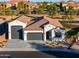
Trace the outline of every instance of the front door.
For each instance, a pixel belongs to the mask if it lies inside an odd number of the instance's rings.
[[[51,31],[47,31],[46,34],[46,39],[51,40]]]
[[[11,38],[14,39],[19,39],[23,40],[23,30],[22,26],[12,26],[11,29]]]

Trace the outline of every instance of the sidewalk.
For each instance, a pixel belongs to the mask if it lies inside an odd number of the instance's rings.
[[[39,51],[37,49],[31,48],[0,48],[1,53],[3,51]]]

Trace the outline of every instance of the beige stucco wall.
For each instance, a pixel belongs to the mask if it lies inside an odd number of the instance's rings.
[[[9,35],[9,39],[11,39],[11,26],[23,26],[24,29],[26,27],[26,23],[21,22],[17,20],[11,22],[7,25],[9,25],[8,28]]]

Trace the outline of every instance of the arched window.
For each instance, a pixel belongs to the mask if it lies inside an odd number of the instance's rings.
[[[29,5],[26,6],[29,7]]]
[[[0,5],[3,7],[3,4]]]
[[[6,8],[6,5],[5,6]]]
[[[58,38],[62,37],[62,33],[60,32],[56,32],[55,30],[55,37],[59,37]]]
[[[55,37],[59,37],[58,38],[62,37],[62,33],[60,28],[58,26],[55,30]]]

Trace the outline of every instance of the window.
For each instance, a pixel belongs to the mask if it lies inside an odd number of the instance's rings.
[[[3,4],[0,5],[3,7]]]
[[[62,33],[60,32],[55,32],[55,37],[59,37],[58,38],[62,37]]]
[[[5,6],[6,8],[6,5]]]
[[[29,5],[26,6],[29,7]]]
[[[46,34],[46,39],[49,39],[50,41],[51,37],[51,31],[47,31]]]

